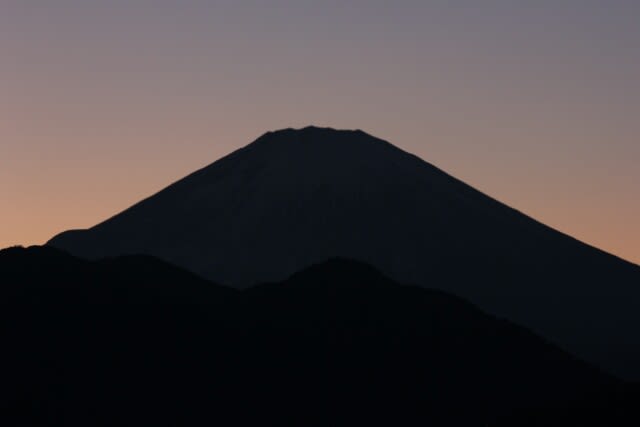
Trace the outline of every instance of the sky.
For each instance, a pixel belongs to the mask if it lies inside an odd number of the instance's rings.
[[[0,246],[41,244],[64,229],[90,227],[195,170],[250,142],[268,130],[311,125],[364,130],[415,154],[486,193],[559,230],[636,263],[640,263],[640,4],[637,0],[437,0],[433,1],[185,0],[0,0]]]

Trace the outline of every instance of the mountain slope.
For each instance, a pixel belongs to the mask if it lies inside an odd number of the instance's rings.
[[[490,198],[423,161],[361,131],[309,128],[268,133],[248,146],[191,175],[90,230],[66,232],[52,239],[49,244],[87,258],[139,253],[157,256],[220,283],[242,288],[263,281],[281,280],[295,271],[332,257],[341,256],[367,262],[398,281],[446,290],[468,299],[489,312],[526,326],[576,354],[627,378],[640,378],[640,335],[635,332],[640,323],[640,268],[555,231]]]
[[[0,309],[0,335],[3,345],[0,367],[0,424],[5,425],[123,426],[218,425],[387,425],[482,426],[530,407],[544,407],[578,399],[587,392],[618,387],[619,382],[522,328],[487,315],[462,299],[437,291],[397,284],[367,265],[338,258],[297,273],[284,282],[260,285],[241,292],[220,287],[157,260],[137,257],[94,262],[83,261],[50,249],[0,251],[0,287],[4,293]],[[103,298],[126,286],[131,298]]]

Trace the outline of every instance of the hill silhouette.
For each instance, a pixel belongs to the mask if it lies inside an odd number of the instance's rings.
[[[129,254],[151,254],[221,284],[242,288],[266,281],[279,281],[308,266],[339,256],[366,262],[397,281],[441,289],[465,298],[492,314],[521,324],[577,355],[622,377],[640,379],[640,334],[636,333],[640,320],[640,268],[551,229],[477,191],[418,158],[361,131],[342,131],[309,127],[267,133],[249,145],[196,172],[91,229],[65,232],[55,237],[48,244],[90,259]]]
[[[545,408],[582,399],[587,393],[620,388],[624,384],[568,354],[522,327],[487,315],[468,302],[440,291],[397,284],[366,264],[337,258],[299,272],[283,282],[260,285],[241,291],[219,286],[151,257],[129,257],[87,262],[51,248],[16,248],[0,251],[2,369],[0,420],[1,425],[93,426],[248,425],[387,425],[482,426],[524,413],[529,408]]]

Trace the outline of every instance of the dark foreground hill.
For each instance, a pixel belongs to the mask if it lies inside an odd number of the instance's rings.
[[[91,259],[135,253],[153,255],[219,283],[241,288],[268,281],[279,281],[308,266],[338,256],[365,261],[396,281],[441,289],[467,299],[489,313],[521,324],[577,355],[620,376],[640,379],[640,309],[640,268],[577,241],[543,225],[477,191],[418,158],[364,132],[307,128],[270,132],[244,148],[187,177],[155,195],[89,230],[65,232],[51,240],[48,244]]]
[[[640,384],[621,384],[597,391],[588,393],[580,399],[522,410],[500,420],[492,426],[496,427],[553,427],[592,426],[605,427],[636,426],[640,425]]]
[[[541,408],[570,408],[567,404],[607,390],[618,390],[623,384],[520,327],[485,314],[468,302],[442,292],[397,284],[363,263],[337,259],[313,266],[280,283],[265,284],[241,291],[218,286],[151,257],[130,257],[87,262],[50,248],[11,249],[0,252],[1,323],[0,425],[29,426],[324,425],[328,426],[383,425],[483,426],[508,416],[529,419],[531,413],[546,414]]]

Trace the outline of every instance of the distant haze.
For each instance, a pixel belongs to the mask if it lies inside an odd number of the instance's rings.
[[[0,246],[40,244],[64,229],[92,226],[183,176],[254,140],[267,130],[314,125],[365,130],[415,154],[502,201],[554,227],[629,260],[640,263],[640,31],[640,3],[632,0],[507,2],[502,0],[309,2],[303,1],[93,0],[5,0],[0,7]]]

